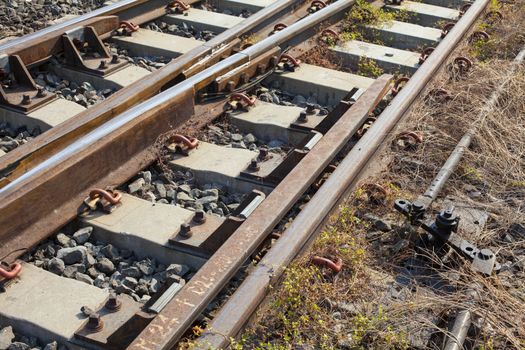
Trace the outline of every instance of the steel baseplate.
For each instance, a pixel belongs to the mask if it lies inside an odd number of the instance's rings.
[[[265,198],[264,193],[253,189],[245,198],[231,215],[225,218],[206,214],[201,211],[196,211],[192,219],[182,225],[179,229],[169,240],[169,246],[175,249],[191,254],[209,256],[215,252],[233,233],[245,220]]]
[[[77,28],[67,32],[62,36],[65,56],[68,67],[72,69],[99,76],[105,76],[110,73],[117,71],[129,65],[127,61],[119,59],[118,55],[110,55],[107,49],[98,35],[95,28],[90,25],[85,27]]]
[[[56,95],[48,92],[42,87],[37,86],[23,62],[21,58],[17,55],[5,56],[0,57],[0,74],[0,105],[8,109],[28,113],[56,99]]]

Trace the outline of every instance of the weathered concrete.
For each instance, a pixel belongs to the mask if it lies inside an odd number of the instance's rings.
[[[448,22],[457,20],[459,16],[459,10],[436,6],[424,3],[409,1],[404,1],[399,5],[386,5],[384,10],[399,12],[400,10],[405,12],[409,17],[407,21],[429,27],[434,27],[438,28],[441,22]]]
[[[189,51],[194,48],[203,44],[203,42],[193,39],[154,31],[141,28],[131,36],[115,36],[111,39],[121,48],[127,49],[131,56],[139,56],[143,57],[152,56],[161,56],[169,58],[175,58]]]
[[[141,79],[151,73],[147,69],[131,64],[124,68],[104,77],[88,74],[65,67],[52,67],[52,71],[60,77],[70,81],[73,81],[79,84],[83,82],[88,82],[98,89],[113,89],[117,90],[121,88],[129,85],[136,81]]]
[[[243,10],[247,10],[253,13],[260,10],[265,7],[275,2],[277,0],[212,0],[208,2],[216,6],[220,9],[225,9],[235,12],[233,13],[238,13]]]
[[[98,288],[76,280],[61,277],[27,263],[22,263],[22,270],[18,278],[8,285],[5,292],[0,294],[0,327],[9,325],[25,334],[38,337],[42,341],[47,343],[55,340],[61,343],[65,343],[73,338],[75,331],[85,323],[86,317],[79,311],[83,305],[96,310],[103,305],[109,295],[108,291]]]
[[[286,143],[297,144],[304,140],[306,133],[295,131],[290,129],[291,124],[296,121],[300,113],[304,108],[293,106],[283,106],[261,101],[257,101],[256,105],[247,112],[239,112],[231,114],[231,122],[244,132],[250,132],[258,138],[267,142],[274,140],[278,140]],[[319,122],[323,120],[323,117],[317,116],[312,116],[309,118],[317,118]]]
[[[331,106],[335,105],[355,87],[366,89],[373,83],[373,79],[353,74],[313,65],[303,63],[293,72],[285,72],[273,74],[264,81],[270,85],[275,84],[282,90],[294,94],[299,94],[307,98],[311,96],[315,97],[318,103],[325,106]]]
[[[372,60],[387,73],[399,73],[412,74],[419,66],[419,53],[384,46],[355,40],[351,40],[343,43],[332,48],[332,49],[341,59],[344,65],[356,69],[361,58],[365,57]]]
[[[462,6],[470,2],[466,0],[425,0],[422,2],[431,5],[445,7],[456,9],[458,9]]]
[[[432,46],[436,46],[441,39],[441,30],[436,28],[426,27],[416,24],[397,21],[392,21],[376,25],[364,27],[366,35],[369,39],[377,39],[386,45],[400,49],[408,50],[419,49]]]
[[[251,151],[246,149],[232,148],[217,145],[201,141],[196,149],[192,150],[189,156],[176,155],[170,164],[174,169],[183,171],[190,170],[194,174],[196,182],[201,185],[212,183],[219,184],[227,187],[232,192],[239,192],[244,193],[256,189],[268,193],[271,189],[264,186],[254,184],[238,178],[241,172],[246,170],[251,161],[257,158],[258,152]]]
[[[80,219],[86,226],[94,226],[93,234],[96,239],[105,242],[110,243],[121,249],[127,249],[134,252],[136,256],[140,258],[153,257],[163,264],[182,263],[194,269],[199,269],[206,260],[198,257],[186,254],[169,247],[168,240],[179,231],[181,224],[189,221],[193,216],[194,212],[172,204],[153,203],[127,194],[123,194],[122,205],[109,215],[101,212],[93,212]]]
[[[202,31],[205,30],[220,33],[243,21],[245,18],[219,13],[213,13],[209,11],[192,8],[182,14],[172,14],[164,16],[160,20],[169,24],[181,25],[184,23],[198,31]]]
[[[33,128],[38,126],[43,131],[47,130],[57,125],[81,112],[85,110],[84,107],[74,102],[59,98],[29,113],[27,116],[22,113],[2,108],[0,108],[0,120],[9,122],[12,127],[17,128],[25,125],[30,131]]]

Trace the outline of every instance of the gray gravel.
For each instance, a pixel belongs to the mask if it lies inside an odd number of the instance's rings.
[[[34,350],[38,349],[49,350],[66,350],[67,347],[59,345],[56,341],[46,344],[39,341],[36,337],[32,336],[24,336],[13,330],[12,326],[8,326],[0,329],[0,350]]]
[[[30,33],[53,24],[50,22],[68,14],[74,15],[78,15],[86,13],[99,7],[103,4],[104,0],[9,0],[5,0],[0,3],[0,39],[10,36],[19,36]]]
[[[249,11],[244,9],[240,11],[233,11],[229,9],[219,9],[211,4],[208,3],[208,2],[204,2],[206,3],[196,5],[195,7],[199,9],[215,12],[222,13],[228,15],[238,16],[241,17],[246,18],[252,15],[253,14]]]
[[[5,153],[9,152],[21,145],[24,144],[40,134],[41,132],[40,128],[34,128],[33,130],[29,131],[24,127],[16,129],[10,126],[9,122],[0,122],[0,156]]]
[[[36,84],[51,92],[56,93],[58,97],[77,103],[85,107],[89,107],[97,103],[102,101],[115,92],[111,89],[98,89],[89,82],[83,82],[79,84],[62,78],[53,73],[44,69],[37,72],[31,72]]]
[[[119,249],[111,244],[95,241],[92,236],[93,227],[87,227],[78,230],[72,234],[59,233],[52,239],[42,244],[31,253],[25,260],[39,267],[61,276],[74,279],[103,289],[107,289],[118,294],[124,293],[129,295],[139,302],[147,302],[153,294],[157,292],[169,277],[176,275],[182,277],[188,274],[189,268],[184,265],[174,264],[167,266],[158,263],[152,258],[138,259],[131,251]]]
[[[296,106],[304,108],[308,105],[312,105],[314,108],[320,110],[319,115],[327,115],[332,108],[327,106],[319,105],[316,95],[305,97],[299,94],[294,94],[278,89],[279,83],[275,82],[272,84],[266,84],[269,86],[263,86],[259,87],[254,91],[258,99],[262,101],[285,106]]]
[[[210,31],[201,31],[197,30],[192,26],[188,26],[185,22],[181,25],[169,24],[159,20],[148,24],[146,26],[147,29],[168,34],[180,36],[188,38],[192,38],[197,40],[208,41],[215,37],[217,33]]]
[[[207,142],[228,147],[247,149],[254,151],[258,151],[264,149],[271,153],[281,154],[284,155],[291,149],[291,145],[288,145],[278,140],[272,140],[267,142],[257,139],[252,133],[242,133],[236,126],[231,124],[226,120],[219,120],[212,125],[208,125],[206,130],[203,135],[199,138]]]
[[[119,47],[116,43],[110,43],[106,44],[109,50],[111,55],[116,54],[122,59],[126,60],[131,63],[148,70],[152,72],[163,67],[172,60],[168,58],[161,56],[148,56],[144,57],[138,56],[130,56],[127,50]]]
[[[195,185],[193,174],[189,172],[184,173],[179,171],[171,173],[162,172],[153,167],[148,170],[139,173],[137,177],[128,183],[123,190],[135,196],[152,202],[177,205],[190,210],[203,210],[210,215],[225,216],[229,216],[238,206],[242,200],[244,195],[239,193],[228,193],[227,189],[217,184],[207,184],[201,187]]]

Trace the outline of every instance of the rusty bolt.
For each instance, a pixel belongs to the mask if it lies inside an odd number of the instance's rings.
[[[121,303],[118,299],[116,295],[112,293],[107,301],[105,305],[105,308],[111,311],[116,311],[120,310],[122,304]]]
[[[242,84],[246,84],[248,82],[249,78],[248,74],[246,73],[241,73],[239,77],[239,83]]]
[[[31,97],[29,95],[25,94],[24,94],[22,98],[22,104],[25,105],[31,104]]]
[[[310,115],[317,113],[315,111],[315,105],[311,103],[307,103],[306,106],[306,113]]]
[[[189,224],[185,223],[181,224],[179,235],[182,237],[186,238],[190,238],[192,235],[191,227]]]
[[[231,80],[229,81],[228,81],[225,87],[225,90],[229,92],[233,92],[236,86],[235,82]]]
[[[279,61],[279,57],[275,55],[274,55],[270,58],[269,62],[269,66],[271,67],[275,67],[278,63]]]
[[[258,171],[260,169],[259,164],[257,160],[253,159],[250,164],[249,167],[250,170],[254,171]]]
[[[263,74],[264,73],[266,69],[264,65],[265,64],[259,63],[257,66],[256,70],[256,74],[259,75]]]
[[[206,220],[203,210],[196,210],[192,220],[193,220],[194,223],[199,224],[203,224]]]
[[[117,54],[113,54],[112,57],[111,63],[114,64],[115,64],[119,63],[120,59],[119,61],[119,56]]]
[[[45,97],[47,95],[47,91],[43,88],[42,87],[38,87],[37,89],[37,93],[36,97],[41,98],[41,97]]]
[[[266,148],[260,148],[259,150],[259,154],[258,158],[261,160],[265,160],[268,156],[268,149]]]
[[[97,332],[103,329],[103,322],[99,314],[97,313],[93,313],[91,314],[90,314],[88,319],[87,328],[92,330],[93,331]]]
[[[103,69],[107,68],[107,62],[105,60],[101,60],[99,65],[99,69]]]
[[[307,113],[305,111],[301,111],[298,119],[298,122],[304,123],[308,122],[308,120]]]

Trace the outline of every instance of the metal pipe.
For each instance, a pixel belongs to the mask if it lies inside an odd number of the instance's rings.
[[[433,201],[435,200],[450,177],[455,170],[465,151],[469,147],[474,136],[487,117],[492,114],[505,87],[512,78],[516,70],[523,62],[525,58],[525,48],[518,53],[513,61],[509,70],[501,83],[492,93],[480,113],[478,117],[460,140],[435,178],[434,178],[424,194],[417,201],[421,203],[428,208]]]
[[[443,350],[459,350],[463,349],[463,344],[465,340],[469,330],[471,323],[471,312],[468,310],[460,310],[457,315],[452,329],[444,347]]]
[[[230,337],[236,336],[246,322],[266,295],[269,285],[277,280],[282,275],[283,269],[297,254],[315,231],[334,205],[380,146],[384,139],[409,108],[412,103],[427,83],[435,74],[460,40],[464,36],[488,3],[488,0],[477,0],[451,31],[449,35],[440,43],[434,52],[414,75],[392,102],[339,165],[321,188],[299,214],[282,236],[245,280],[215,317],[207,331],[203,334],[200,344],[200,349],[211,348],[222,348],[228,345]]]

